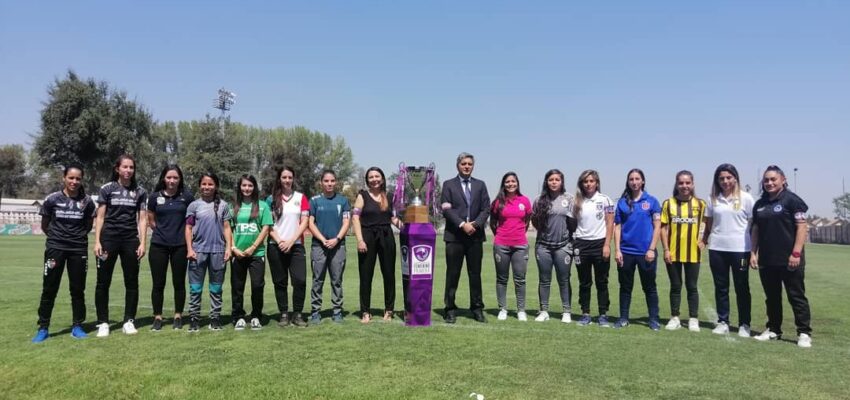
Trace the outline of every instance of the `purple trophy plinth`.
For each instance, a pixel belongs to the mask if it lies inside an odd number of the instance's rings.
[[[405,321],[406,326],[431,326],[431,316],[432,293],[435,258],[436,231],[430,223],[411,223],[404,226],[400,234],[402,265],[403,285],[405,289],[405,310],[407,314]]]

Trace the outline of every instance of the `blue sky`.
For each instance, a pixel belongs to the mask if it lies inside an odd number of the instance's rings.
[[[454,175],[454,159],[461,150],[477,155],[476,173],[494,192],[504,171],[516,170],[526,194],[537,195],[545,170],[557,167],[566,173],[570,187],[583,169],[599,169],[605,193],[616,197],[622,190],[628,168],[639,167],[646,171],[649,193],[668,198],[676,171],[687,168],[695,173],[698,193],[706,196],[714,168],[723,161],[737,165],[744,181],[755,185],[758,173],[771,163],[785,168],[793,189],[793,169],[798,167],[797,190],[816,214],[832,215],[831,198],[841,194],[843,177],[850,178],[850,17],[850,1],[593,2],[273,2],[17,2],[0,0],[0,143],[28,143],[39,127],[39,111],[49,83],[70,68],[82,76],[105,80],[141,101],[159,121],[203,118],[217,89],[223,86],[239,94],[231,118],[244,123],[268,127],[301,125],[347,139],[360,166],[377,165],[390,172],[402,160],[410,164],[435,162],[443,179]]]

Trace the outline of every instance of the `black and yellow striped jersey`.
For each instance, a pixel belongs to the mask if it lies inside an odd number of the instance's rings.
[[[681,201],[672,196],[662,203],[661,224],[669,226],[669,248],[673,262],[699,263],[701,255],[698,246],[701,225],[706,208],[706,203],[702,200],[694,197],[687,201]]]

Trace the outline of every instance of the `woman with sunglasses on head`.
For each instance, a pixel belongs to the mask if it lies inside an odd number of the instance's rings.
[[[715,298],[718,317],[717,324],[712,332],[716,334],[725,334],[729,333],[730,315],[729,292],[730,271],[733,278],[738,312],[738,336],[743,337],[750,337],[751,309],[751,296],[748,279],[750,264],[751,239],[750,232],[753,208],[755,201],[749,193],[740,189],[738,170],[732,164],[722,164],[715,169],[710,200],[707,205],[705,217],[705,227],[702,242],[708,244],[709,254],[709,263],[715,287]]]
[[[494,234],[494,242],[493,251],[497,277],[496,288],[498,305],[500,310],[497,319],[506,320],[508,316],[506,296],[509,272],[512,268],[517,304],[517,317],[519,321],[527,321],[527,315],[525,309],[526,277],[528,258],[528,242],[526,234],[532,213],[532,206],[530,200],[521,193],[517,175],[513,172],[508,172],[503,176],[498,195],[491,205],[490,226]]]
[[[162,329],[162,316],[168,265],[171,264],[175,311],[172,325],[173,329],[182,329],[182,317],[186,296],[186,286],[187,266],[185,234],[185,217],[187,208],[194,200],[194,196],[185,188],[183,172],[178,165],[168,165],[162,170],[157,184],[149,199],[147,213],[148,223],[152,230],[149,260],[153,284],[151,296],[154,318],[151,330],[158,331]]]
[[[766,298],[766,306],[768,319],[765,330],[755,338],[760,341],[778,340],[782,334],[782,289],[784,285],[793,312],[798,335],[797,343],[799,347],[808,348],[812,346],[810,323],[811,319],[808,301],[805,295],[804,275],[805,265],[805,251],[804,246],[807,235],[806,213],[809,208],[801,198],[787,189],[787,183],[784,172],[777,166],[771,164],[764,173],[762,180],[762,194],[760,199],[756,201],[753,212],[751,265],[758,267]]]

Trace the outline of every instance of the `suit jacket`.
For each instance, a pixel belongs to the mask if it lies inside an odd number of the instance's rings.
[[[490,200],[486,185],[483,181],[470,177],[471,204],[467,204],[460,177],[457,176],[443,183],[440,201],[442,212],[446,222],[444,236],[444,241],[451,242],[466,240],[486,241],[485,229],[489,214]],[[470,210],[470,222],[474,222],[477,230],[472,236],[468,236],[459,226],[462,222],[466,221],[467,210]]]

